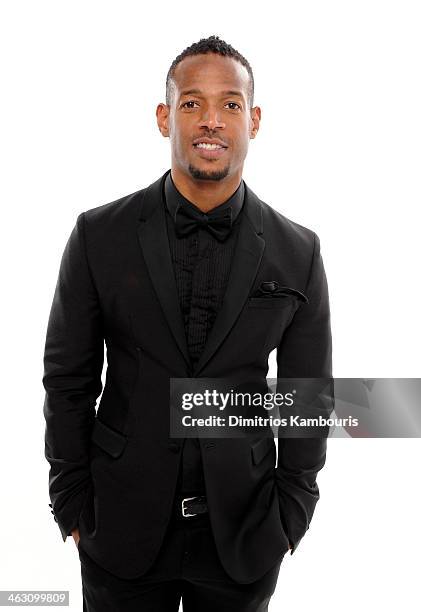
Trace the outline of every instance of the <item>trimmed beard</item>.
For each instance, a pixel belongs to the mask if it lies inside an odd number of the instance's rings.
[[[209,171],[201,170],[190,163],[188,168],[191,175],[194,179],[198,180],[202,180],[219,181],[223,179],[228,175],[230,166],[228,165],[224,168],[220,170],[213,171]]]

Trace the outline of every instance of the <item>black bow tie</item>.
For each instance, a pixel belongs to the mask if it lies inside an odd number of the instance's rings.
[[[178,205],[175,215],[175,222],[176,232],[178,236],[185,236],[199,227],[203,227],[207,230],[220,241],[224,241],[228,236],[232,228],[232,208],[228,207],[222,211],[217,211],[213,213],[206,214],[190,206],[182,205]]]

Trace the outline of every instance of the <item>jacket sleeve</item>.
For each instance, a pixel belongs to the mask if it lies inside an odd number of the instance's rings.
[[[84,213],[81,213],[64,249],[47,328],[44,357],[44,375],[42,381],[46,392],[43,411],[46,423],[45,432],[45,456],[50,465],[49,476],[49,490],[52,512],[59,527],[64,541],[72,529],[76,526],[90,482],[90,466],[89,459],[90,437],[95,416],[96,401],[102,390],[101,378],[104,354],[104,343],[100,305],[97,292],[93,282],[86,254]]]
[[[277,348],[277,378],[332,378],[332,347],[328,290],[327,282],[320,250],[320,242],[318,236],[314,234],[313,256],[306,291],[309,302],[300,305]],[[325,463],[327,441],[326,437],[310,438],[278,437],[278,462],[276,470],[276,479],[281,519],[292,548],[291,555],[295,551],[299,542],[309,527],[319,495],[319,490],[316,481],[317,474]]]

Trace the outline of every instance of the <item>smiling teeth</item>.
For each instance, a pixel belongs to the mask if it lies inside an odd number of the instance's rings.
[[[200,143],[195,145],[197,148],[201,148],[210,149],[208,150],[223,148],[221,145],[215,144],[204,143]]]

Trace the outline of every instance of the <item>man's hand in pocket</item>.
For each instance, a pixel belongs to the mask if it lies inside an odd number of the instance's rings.
[[[72,529],[71,535],[73,536],[76,546],[77,547],[78,547],[80,538],[79,529],[77,528],[73,530]]]

